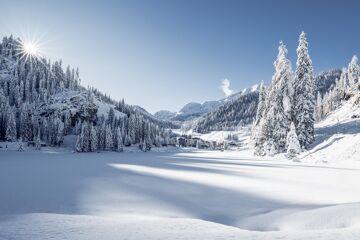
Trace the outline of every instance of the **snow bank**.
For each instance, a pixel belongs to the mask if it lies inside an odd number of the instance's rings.
[[[130,218],[125,221],[121,219],[84,215],[44,214],[29,214],[21,216],[16,216],[0,223],[0,239],[13,239],[22,240],[35,239],[72,240],[96,240],[100,239],[115,240],[153,240],[166,239],[189,240],[199,239],[214,240],[229,240],[233,239],[250,240],[276,240],[280,239],[295,240],[303,240],[307,239],[316,240],[337,240],[342,239],[353,240],[357,240],[360,233],[360,229],[338,229],[334,230],[294,231],[284,231],[266,232],[248,231],[229,226],[196,219],[178,218],[148,219],[137,218],[136,220]]]
[[[341,107],[333,112],[322,121],[315,125],[315,141],[312,145],[310,150],[302,154],[300,158],[304,161],[308,162],[319,163],[337,164],[339,163],[351,166],[360,166],[360,118],[353,118],[356,116],[360,116],[360,108],[351,101],[348,101]]]

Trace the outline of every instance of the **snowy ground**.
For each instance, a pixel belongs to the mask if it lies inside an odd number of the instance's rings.
[[[177,148],[159,149],[145,153],[130,149],[123,153],[106,152],[102,153],[72,153],[70,147],[61,149],[44,148],[41,152],[28,149],[24,152],[17,152],[15,144],[8,144],[8,149],[0,148],[0,239],[148,239],[271,239],[360,239],[360,161],[358,152],[360,145],[360,120],[350,117],[360,109],[352,109],[352,104],[346,104],[316,126],[316,140],[311,150],[302,154],[299,162],[291,162],[280,155],[273,158],[255,158],[244,148],[240,151],[199,151],[188,149],[179,152]],[[223,133],[210,133],[207,138],[222,137]],[[246,144],[249,136],[240,135],[240,141]],[[65,141],[72,141],[71,137]]]
[[[246,152],[203,152],[173,153],[169,152],[135,153],[80,153],[45,151],[39,152],[33,151],[19,152],[11,150],[0,150],[0,239],[254,239],[356,239],[360,231],[360,182],[360,168],[350,168],[289,162],[285,160],[263,159],[255,159]]]

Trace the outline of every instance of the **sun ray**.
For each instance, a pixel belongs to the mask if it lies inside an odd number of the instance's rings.
[[[14,56],[20,56],[19,59],[20,60],[30,61],[32,63],[36,61],[34,60],[41,60],[43,57],[42,51],[41,42],[39,39],[27,37],[25,41],[21,38],[18,39],[16,43],[15,50],[16,48],[17,52]]]

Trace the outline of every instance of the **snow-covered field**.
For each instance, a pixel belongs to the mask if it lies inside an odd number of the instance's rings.
[[[0,150],[0,239],[255,239],[357,239],[360,233],[360,192],[355,190],[360,188],[360,168],[348,168],[337,165],[295,163],[285,160],[251,158],[248,152],[207,152],[201,151],[177,153],[173,152],[123,153],[78,153],[50,151],[31,151],[19,152],[12,150]]]
[[[289,161],[281,155],[271,158],[256,158],[245,147],[238,151],[202,151],[191,149],[164,148],[144,153],[135,149],[128,149],[123,153],[108,152],[98,153],[72,153],[70,147],[58,149],[47,148],[37,151],[27,147],[24,152],[16,152],[16,144],[0,143],[4,148],[0,148],[0,239],[172,239],[315,239],[360,239],[360,161],[358,151],[360,144],[360,120],[352,117],[360,109],[352,109],[352,104],[346,104],[316,125],[316,141],[311,150],[300,155],[299,162]],[[201,136],[210,139],[223,137],[224,131]],[[248,130],[238,139],[246,144],[248,140]],[[64,143],[73,141],[70,136]]]

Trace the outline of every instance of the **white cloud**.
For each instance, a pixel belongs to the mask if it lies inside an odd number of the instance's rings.
[[[229,95],[233,94],[234,91],[231,89],[230,88],[230,81],[227,79],[223,79],[222,81],[221,88],[226,97],[231,96]]]

